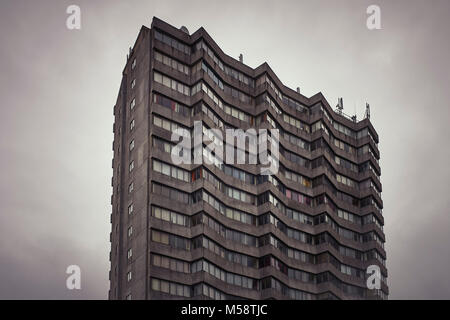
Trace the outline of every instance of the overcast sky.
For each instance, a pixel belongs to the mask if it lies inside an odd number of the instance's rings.
[[[342,95],[345,113],[363,115],[365,102],[371,105],[371,119],[380,137],[380,144],[388,272],[391,299],[416,299],[450,298],[450,256],[449,167],[450,72],[449,61],[450,1],[383,1],[379,0],[323,1],[193,1],[100,1],[44,1],[2,0],[0,4],[0,137],[0,298],[63,299],[75,298],[106,299],[108,290],[110,213],[113,106],[116,100],[128,49],[134,42],[142,25],[150,26],[152,17],[156,16],[177,27],[185,25],[191,33],[203,26],[225,52],[236,58],[243,52],[245,63],[254,68],[266,61],[284,83],[294,89],[298,86],[307,97],[321,91],[333,107]],[[70,264],[80,265],[82,274],[82,290],[67,291],[65,269]],[[81,30],[67,30],[66,25],[66,7],[74,3],[81,7]],[[372,3],[381,7],[381,30],[368,30],[366,9]]]

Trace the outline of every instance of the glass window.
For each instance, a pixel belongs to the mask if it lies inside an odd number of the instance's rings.
[[[161,281],[161,292],[165,293],[169,293],[169,283],[166,281]]]
[[[163,129],[170,131],[171,130],[171,126],[170,122],[166,120],[162,120],[162,125]]]
[[[154,216],[159,219],[161,218],[161,208],[157,207],[154,207]]]
[[[169,269],[170,264],[169,260],[170,259],[166,257],[162,257],[161,260],[161,266],[164,268]]]
[[[155,116],[154,119],[154,124],[159,127],[163,126],[162,125],[162,122],[160,118]]]
[[[176,295],[176,284],[174,283],[170,283],[170,294],[172,295]]]
[[[158,73],[155,72],[154,75],[154,80],[159,83],[162,83],[162,75]]]
[[[163,85],[168,86],[166,87],[171,87],[171,82],[170,78],[169,78],[165,76],[163,76]]]
[[[184,297],[190,297],[190,290],[189,286],[184,286]]]
[[[165,244],[169,244],[169,238],[168,234],[162,233],[161,236],[161,243]]]
[[[170,166],[164,163],[162,165],[162,173],[165,175],[170,175]]]
[[[154,171],[159,172],[161,172],[161,163],[157,161],[153,161],[153,163]]]
[[[161,256],[157,255],[154,255],[153,258],[153,265],[160,267],[161,265]]]
[[[160,62],[162,62],[162,57],[161,53],[160,53],[156,51],[155,54],[155,59]]]
[[[156,291],[160,291],[160,281],[157,279],[152,279],[152,290]]]
[[[160,241],[161,237],[161,234],[159,232],[155,231],[153,231],[152,234],[152,241],[156,242],[160,242],[161,240]]]
[[[170,212],[168,210],[164,210],[163,208],[162,212],[161,219],[166,221],[170,221]]]
[[[240,286],[241,286],[242,277],[238,275],[235,275],[235,285]]]
[[[129,172],[131,172],[134,168],[134,161],[131,161],[130,165],[129,163]]]
[[[184,221],[185,219],[184,220],[184,216],[181,215],[177,215],[177,224],[181,225],[185,225]]]

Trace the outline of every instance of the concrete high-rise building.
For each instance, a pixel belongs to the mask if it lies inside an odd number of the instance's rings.
[[[384,243],[378,140],[378,136],[368,116],[359,121],[344,114],[339,108],[335,112],[321,93],[308,97],[283,85],[266,62],[254,69],[243,63],[242,56],[237,60],[225,54],[202,27],[191,35],[185,27],[178,29],[154,17],[151,28],[142,27],[135,43],[128,55],[114,112],[113,173],[112,186],[110,299],[222,299],[233,298],[256,299],[384,299],[388,297],[386,258]],[[177,127],[193,131],[195,121],[202,121],[203,129],[261,129],[279,129],[279,171],[272,175],[260,175],[261,164],[235,164],[223,163],[213,156],[213,164],[175,164],[171,156],[172,148],[179,142],[170,140],[172,133]],[[368,289],[366,269],[375,264],[381,270],[380,289]]]

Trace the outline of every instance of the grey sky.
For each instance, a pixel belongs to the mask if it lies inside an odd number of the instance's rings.
[[[450,63],[449,58],[450,2],[445,0],[421,1],[356,1],[142,1],[2,1],[0,5],[0,90],[2,101],[0,115],[0,298],[99,298],[106,299],[108,289],[112,138],[112,108],[116,99],[128,48],[133,44],[142,24],[150,26],[152,17],[156,16],[178,27],[185,25],[192,33],[202,25],[225,52],[236,58],[243,52],[245,64],[255,67],[266,61],[285,84],[293,89],[299,86],[305,95],[310,96],[321,91],[333,106],[342,95],[346,113],[363,115],[365,100],[371,104],[372,121],[380,136],[380,143],[385,225],[390,290],[392,299],[410,299],[450,298],[450,254],[449,169]],[[65,268],[71,264],[80,265],[82,272],[82,291],[68,291],[65,287]],[[81,8],[82,31],[71,31],[65,28],[66,6],[77,3]],[[366,27],[366,7],[377,3],[381,8],[382,30],[369,31]]]

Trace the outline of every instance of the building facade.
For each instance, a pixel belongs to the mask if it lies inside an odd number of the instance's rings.
[[[128,56],[114,112],[114,123],[111,234],[109,299],[386,299],[388,295],[385,243],[383,225],[378,140],[378,136],[368,117],[357,122],[333,110],[320,92],[309,98],[283,85],[266,62],[255,69],[225,54],[202,27],[190,35],[185,28],[178,29],[154,17],[150,28],[143,26]],[[226,164],[213,157],[212,164],[174,164],[170,154],[177,141],[171,141],[172,132],[179,127],[191,132],[195,121],[201,121],[203,129],[237,129],[262,128],[279,130],[279,173],[267,176],[260,175],[261,164]],[[381,289],[368,290],[366,268],[375,264],[381,269]]]

